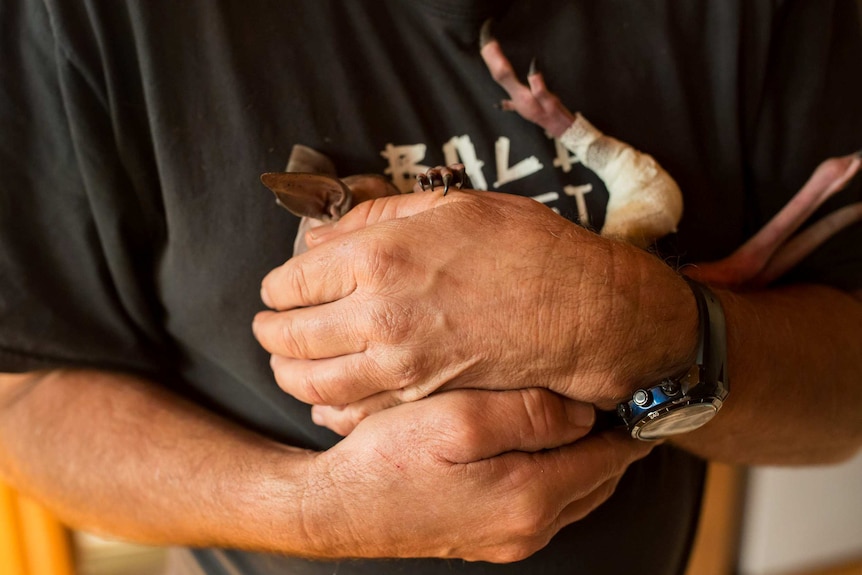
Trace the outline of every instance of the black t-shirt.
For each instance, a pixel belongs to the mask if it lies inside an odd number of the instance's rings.
[[[659,253],[674,264],[718,259],[736,248],[783,205],[822,159],[862,148],[862,54],[857,7],[853,1],[571,1],[511,2],[434,0],[268,1],[80,2],[11,0],[0,5],[0,372],[59,366],[88,366],[141,372],[255,430],[293,445],[325,450],[338,437],[310,422],[309,407],[280,392],[250,329],[262,276],[289,257],[298,220],[277,207],[258,181],[259,173],[283,169],[293,144],[307,145],[331,156],[340,174],[383,173],[404,189],[424,167],[464,160],[475,186],[534,197],[570,218],[599,229],[608,195],[601,182],[531,124],[494,106],[503,96],[477,54],[481,21],[495,15],[494,32],[519,71],[535,56],[552,90],[604,131],[650,153],[676,178],[684,193],[685,211],[679,232],[659,243]],[[507,566],[435,560],[322,563],[225,550],[198,550],[195,555],[209,573],[591,573],[672,573],[682,570],[696,517],[703,470],[696,458],[662,447],[629,470],[612,499],[584,520],[565,529],[543,550],[524,562]],[[816,281],[851,289],[862,286],[862,226],[841,233],[791,275],[788,281]],[[859,183],[823,208],[827,211],[861,197]]]

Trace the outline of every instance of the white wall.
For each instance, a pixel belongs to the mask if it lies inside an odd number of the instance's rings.
[[[852,461],[836,466],[805,468],[756,468],[751,472],[748,486],[743,523],[740,570],[741,575],[769,575],[798,572],[802,569],[829,566],[856,559],[862,559],[862,453]]]

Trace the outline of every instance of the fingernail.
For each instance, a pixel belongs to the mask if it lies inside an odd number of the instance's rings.
[[[307,236],[312,240],[318,240],[324,237],[332,232],[335,224],[323,224],[323,225],[312,228],[307,232]]]
[[[311,416],[312,420],[316,425],[321,426],[325,426],[325,419],[321,413],[319,408],[317,406],[313,406],[311,410]]]
[[[593,426],[595,421],[595,412],[594,407],[590,404],[574,401],[569,401],[567,404],[567,413],[569,421],[576,427],[580,427],[589,428]]]
[[[528,76],[532,76],[538,73],[537,62],[537,61],[536,57],[533,57],[530,63],[528,74]]]

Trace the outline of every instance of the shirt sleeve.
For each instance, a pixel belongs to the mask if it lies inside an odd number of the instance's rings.
[[[99,75],[86,71],[57,39],[49,10],[40,2],[12,0],[0,6],[0,81],[5,95],[0,100],[0,335],[0,372],[17,372],[64,366],[94,366],[146,372],[155,371],[164,359],[157,322],[158,304],[147,276],[155,258],[153,207],[139,202],[113,135],[110,95],[100,91]]]
[[[816,3],[788,0],[779,4],[773,19],[761,89],[750,91],[758,96],[750,102],[753,120],[750,124],[747,155],[750,159],[748,212],[754,214],[749,225],[752,233],[774,215],[805,182],[820,162],[829,157],[848,155],[862,148],[862,61],[862,28],[857,3],[851,0],[835,0]],[[862,224],[858,223],[835,236],[812,254],[783,279],[788,282],[815,282],[850,290],[862,288]],[[824,205],[808,222],[813,222],[827,214],[849,204],[862,201],[862,175],[859,175],[842,191]]]

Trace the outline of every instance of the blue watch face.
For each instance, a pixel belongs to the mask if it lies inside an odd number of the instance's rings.
[[[718,401],[716,403],[706,402],[678,406],[667,411],[656,413],[654,417],[647,417],[632,429],[632,437],[643,440],[657,440],[673,435],[689,432],[700,427],[712,419],[718,411],[722,402]]]

